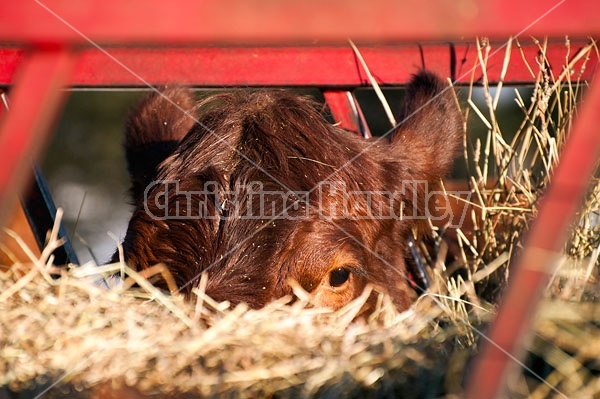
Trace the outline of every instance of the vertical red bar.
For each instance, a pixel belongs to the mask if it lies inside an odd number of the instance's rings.
[[[514,359],[520,359],[524,350],[521,346],[525,334],[529,329],[534,311],[541,296],[541,291],[561,254],[572,222],[583,201],[600,155],[600,78],[596,78],[584,99],[581,109],[545,197],[542,200],[538,216],[532,227],[523,252],[511,271],[513,276],[502,301],[499,312],[487,338],[468,384],[465,397],[472,399],[506,397],[504,390],[506,379],[512,367],[517,365]]]
[[[344,90],[326,90],[323,94],[331,112],[337,123],[339,123],[341,128],[361,134],[365,138],[371,138],[371,133],[359,105],[352,92]]]
[[[0,122],[0,227],[6,221],[31,169],[31,164],[45,144],[49,135],[55,117],[64,102],[66,92],[60,89],[66,84],[73,62],[74,57],[67,48],[54,47],[31,50],[24,58],[16,76],[10,95],[10,110],[4,113]]]

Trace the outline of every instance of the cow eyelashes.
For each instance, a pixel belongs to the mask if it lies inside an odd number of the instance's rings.
[[[350,270],[344,267],[340,267],[331,271],[329,274],[329,282],[330,286],[335,288],[340,287],[348,281],[350,277]]]

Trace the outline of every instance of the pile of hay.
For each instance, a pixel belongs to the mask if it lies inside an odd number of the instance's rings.
[[[51,252],[61,243],[54,231],[41,257],[30,256],[31,264],[16,264],[0,272],[0,398],[19,392],[20,397],[44,397],[61,396],[99,397],[111,389],[130,386],[133,390],[115,391],[112,396],[132,397],[133,393],[162,397],[224,396],[229,397],[399,397],[408,398],[459,397],[483,328],[493,318],[497,294],[506,283],[511,257],[518,251],[522,232],[535,215],[537,203],[559,158],[583,83],[577,78],[596,49],[594,42],[582,50],[564,70],[549,70],[543,62],[530,66],[535,84],[531,104],[518,97],[525,117],[517,132],[503,132],[495,116],[499,88],[491,95],[484,70],[491,47],[479,42],[480,59],[474,70],[481,75],[488,109],[478,109],[468,94],[466,114],[482,120],[489,129],[481,138],[468,137],[467,155],[471,193],[470,231],[456,231],[458,254],[452,263],[447,262],[443,231],[435,230],[435,250],[418,244],[418,260],[430,266],[432,286],[409,311],[398,314],[382,294],[377,311],[367,320],[353,320],[369,292],[336,313],[311,307],[307,294],[297,289],[298,301],[284,298],[258,311],[213,301],[198,287],[196,303],[184,302],[181,297],[167,295],[151,286],[145,277],[121,264],[99,267],[88,265],[67,270],[53,266]],[[600,395],[600,317],[598,279],[600,243],[600,180],[595,180],[560,266],[548,286],[546,298],[534,323],[533,338],[527,342],[531,360],[528,365],[564,395],[581,398]],[[513,397],[555,397],[556,391],[526,372],[511,381]],[[121,273],[124,284],[111,284],[110,275]]]
[[[290,306],[283,300],[256,311],[240,306],[229,310],[225,304],[216,304],[200,294],[202,303],[189,304],[176,297],[167,297],[153,289],[148,292],[98,287],[91,278],[97,271],[90,268],[73,270],[54,280],[37,267],[18,280],[3,275],[0,285],[2,296],[0,367],[0,384],[17,391],[25,389],[32,383],[49,387],[57,383],[48,393],[85,389],[109,381],[130,386],[150,394],[182,392],[204,395],[224,394],[235,397],[263,397],[278,392],[280,397],[295,396],[364,396],[368,391],[378,395],[393,392],[410,392],[412,384],[421,384],[420,391],[429,390],[436,394],[449,362],[440,358],[440,353],[450,354],[453,350],[452,338],[467,333],[454,324],[442,329],[435,319],[441,312],[428,301],[423,301],[412,311],[398,316],[384,300],[377,320],[350,323],[361,304],[357,302],[335,313],[306,307],[306,302],[300,301]]]

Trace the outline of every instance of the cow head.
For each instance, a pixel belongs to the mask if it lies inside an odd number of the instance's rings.
[[[177,88],[150,95],[130,117],[125,144],[135,207],[123,245],[125,260],[132,268],[143,269],[161,262],[168,267],[182,291],[189,294],[204,272],[208,275],[207,294],[218,300],[248,303],[254,309],[291,292],[289,281],[293,279],[312,295],[316,303],[336,309],[356,298],[370,282],[390,294],[399,310],[406,309],[415,297],[406,277],[407,240],[412,231],[428,214],[428,199],[450,167],[462,144],[463,120],[451,89],[430,73],[422,72],[414,76],[408,88],[400,126],[388,138],[365,140],[326,122],[313,101],[284,91],[260,90],[250,92],[241,90],[209,97],[196,103],[187,89]]]

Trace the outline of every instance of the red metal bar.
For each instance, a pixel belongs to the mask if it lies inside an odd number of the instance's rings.
[[[140,77],[153,84],[176,82],[204,87],[247,86],[316,86],[325,88],[365,86],[369,83],[350,46],[309,47],[191,48],[152,49],[132,48],[107,48],[108,55],[95,48],[81,49],[69,83],[73,86],[86,87],[145,86]],[[409,81],[412,73],[423,67],[433,71],[444,77],[451,77],[459,83],[468,83],[471,77],[470,69],[477,63],[477,52],[474,45],[460,43],[441,45],[367,46],[359,48],[371,71],[381,85],[402,85]],[[519,50],[513,47],[504,82],[511,84],[527,83],[534,80]],[[0,48],[0,85],[8,85],[13,79],[17,66],[22,58],[22,50],[14,48]],[[550,43],[546,55],[550,65],[556,65],[555,74],[565,63],[566,48],[563,40]],[[490,58],[488,65],[488,76],[491,84],[498,81],[504,59],[504,51],[500,50]],[[539,48],[528,40],[529,44],[522,44],[522,52],[529,65],[536,65]],[[598,64],[597,57],[591,57],[581,79],[591,79]],[[571,57],[585,45],[586,41],[571,41]],[[584,60],[580,60],[574,67],[577,71]]]
[[[352,92],[341,90],[327,90],[323,92],[325,100],[334,118],[339,124],[341,128],[354,132],[361,135],[365,138],[369,138],[372,137],[371,133],[359,104]]]
[[[126,40],[130,43],[172,44],[286,42],[346,42],[347,38],[360,41],[388,42],[393,41],[470,38],[481,36],[505,38],[519,34],[562,36],[566,34],[584,36],[600,31],[600,2],[584,0],[543,0],[539,1],[499,0],[458,2],[443,0],[401,2],[393,0],[332,0],[325,2],[318,0],[293,1],[249,0],[130,0],[123,2],[100,0],[87,0],[74,3],[61,0],[40,0],[36,1],[0,1],[0,39],[15,42],[40,43],[81,43],[85,41],[74,29],[97,41],[104,43],[120,43]]]
[[[24,57],[18,73],[15,77],[14,86],[11,92],[11,110],[3,115],[0,125],[0,227],[6,219],[13,207],[15,201],[23,186],[26,176],[30,170],[31,163],[37,154],[44,146],[54,118],[63,103],[65,92],[59,89],[66,83],[73,58],[69,50],[62,48],[33,50]]]
[[[581,109],[548,190],[542,201],[538,216],[531,229],[525,248],[517,262],[511,269],[512,280],[506,292],[499,312],[488,336],[490,342],[485,342],[483,350],[470,378],[466,397],[474,399],[504,397],[503,386],[508,371],[514,363],[506,353],[520,359],[522,348],[520,347],[524,334],[529,328],[541,291],[562,252],[572,221],[580,207],[600,157],[600,79],[595,79],[583,102]]]

